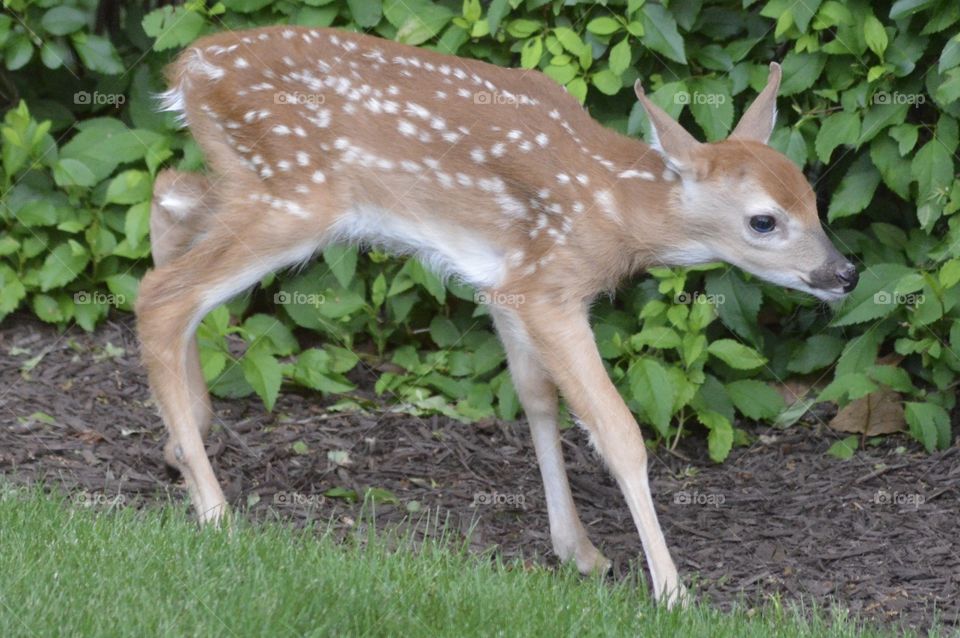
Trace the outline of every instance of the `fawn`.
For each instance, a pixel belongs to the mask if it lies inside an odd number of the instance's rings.
[[[170,436],[164,457],[182,473],[201,522],[218,522],[227,505],[203,446],[212,413],[193,334],[204,315],[273,271],[306,261],[329,242],[354,242],[417,256],[439,273],[458,277],[494,299],[522,300],[488,308],[506,351],[512,378],[528,420],[544,484],[553,547],[560,560],[573,560],[582,573],[606,569],[609,563],[591,542],[577,514],[566,476],[557,423],[559,390],[621,487],[640,536],[656,598],[671,604],[684,599],[684,590],[657,519],[647,478],[647,454],[637,422],[610,380],[595,345],[587,313],[592,299],[634,272],[656,265],[687,265],[723,260],[765,279],[830,300],[841,298],[857,284],[857,269],[833,247],[820,224],[813,191],[798,166],[766,144],[774,126],[780,66],[771,63],[768,83],[726,141],[701,144],[634,86],[653,128],[652,146],[602,127],[561,87],[540,72],[501,68],[359,34],[327,29],[274,27],[205,37],[186,49],[169,69],[170,90],[163,95],[165,108],[178,112],[206,154],[211,177],[165,171],[157,178],[151,227],[156,268],[143,278],[136,309],[143,356],[151,387]]]

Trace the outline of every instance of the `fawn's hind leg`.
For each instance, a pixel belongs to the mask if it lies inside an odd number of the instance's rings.
[[[155,266],[159,268],[187,252],[193,244],[202,238],[217,211],[216,195],[208,178],[202,174],[165,170],[157,174],[151,208],[150,225],[151,252]],[[206,383],[202,373],[197,340],[193,337],[189,343],[186,358],[186,378],[189,389],[194,417],[203,439],[208,434],[212,417],[212,408]],[[165,451],[166,461],[176,467],[172,439]]]
[[[329,205],[320,194],[310,201],[310,211],[286,200],[279,200],[264,192],[261,183],[238,180],[221,191],[220,208],[202,236],[188,251],[148,273],[142,280],[136,308],[143,359],[151,387],[170,437],[168,459],[182,474],[201,522],[218,522],[225,512],[226,502],[203,445],[199,420],[195,411],[195,392],[188,379],[188,354],[198,324],[209,311],[252,286],[269,273],[308,259],[321,247],[332,218]],[[289,203],[286,208],[266,208],[260,203],[265,199]]]

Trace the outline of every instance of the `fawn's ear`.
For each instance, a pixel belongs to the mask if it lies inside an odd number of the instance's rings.
[[[777,113],[776,106],[776,99],[782,74],[780,65],[772,61],[766,86],[753,103],[746,111],[729,137],[731,139],[752,140],[767,143],[774,128]]]
[[[682,174],[688,173],[693,167],[695,153],[702,145],[666,112],[655,104],[646,96],[639,80],[634,85],[636,95],[647,114],[651,125],[652,136],[651,147],[660,154],[671,169]]]

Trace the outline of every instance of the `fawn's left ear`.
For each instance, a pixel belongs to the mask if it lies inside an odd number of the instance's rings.
[[[776,106],[776,99],[782,74],[780,65],[772,61],[766,86],[753,103],[744,114],[732,133],[730,134],[729,139],[752,140],[767,143],[774,128],[777,113]]]
[[[645,94],[640,81],[636,80],[634,87],[636,95],[647,114],[651,125],[651,130],[653,137],[651,144],[652,148],[659,153],[670,168],[682,175],[696,173],[693,166],[696,162],[696,152],[702,145],[698,141],[667,113],[651,101]]]

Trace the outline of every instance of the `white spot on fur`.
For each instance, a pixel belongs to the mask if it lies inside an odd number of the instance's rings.
[[[638,178],[650,181],[654,180],[654,175],[647,171],[642,171],[630,169],[629,170],[625,170],[619,173],[618,177],[622,179]]]

